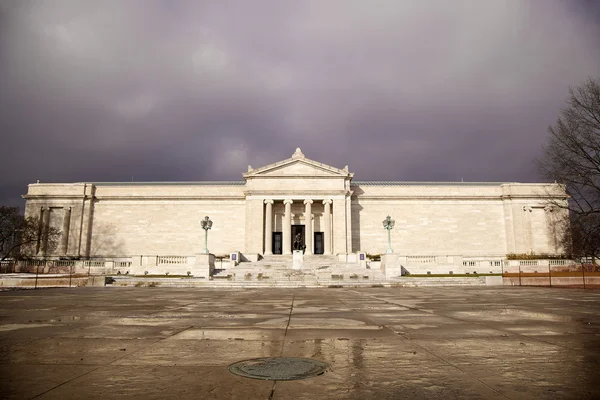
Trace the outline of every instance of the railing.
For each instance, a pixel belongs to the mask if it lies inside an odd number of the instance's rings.
[[[519,260],[519,265],[522,266],[539,266],[539,260]]]
[[[117,261],[114,263],[114,267],[117,268],[127,268],[131,267],[132,262],[128,261]]]
[[[84,261],[83,264],[84,267],[104,267],[105,265],[105,261]]]
[[[76,264],[75,260],[54,260],[56,261],[52,261],[52,265],[58,267],[72,267],[76,265]]]
[[[468,267],[475,267],[479,266],[484,267],[499,267],[503,266],[503,261],[501,260],[465,260],[467,261],[463,261],[463,266]]]
[[[47,263],[47,260],[25,260],[24,262],[24,266],[29,267],[45,267]]]
[[[407,256],[407,264],[435,264],[436,262],[436,256]]]
[[[552,266],[561,266],[568,265],[571,261],[563,259],[558,259],[560,260],[549,260],[549,265]]]
[[[157,259],[157,264],[159,265],[172,264],[187,264],[187,256],[158,256]]]

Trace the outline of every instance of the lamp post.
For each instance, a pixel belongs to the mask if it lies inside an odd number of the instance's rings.
[[[388,232],[388,247],[386,251],[387,255],[388,254],[394,253],[391,247],[391,231],[394,227],[395,223],[395,221],[388,215],[384,221],[383,219],[383,226]]]
[[[207,238],[208,230],[210,230],[212,226],[213,222],[213,221],[210,220],[208,216],[204,216],[206,217],[201,221],[201,226],[205,231],[205,240],[203,253],[208,254],[209,252],[207,246]]]

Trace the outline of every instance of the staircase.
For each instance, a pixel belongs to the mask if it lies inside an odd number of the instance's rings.
[[[303,268],[298,270],[292,269],[292,255],[274,255],[265,257],[257,262],[243,262],[236,266],[226,269],[216,270],[210,279],[196,278],[172,278],[116,277],[113,286],[141,286],[186,287],[254,288],[274,287],[287,288],[342,287],[363,287],[384,286],[388,287],[451,286],[486,286],[485,277],[414,277],[406,276],[386,279],[385,274],[378,269],[371,269],[363,267],[355,263],[340,262],[337,256],[311,255],[304,256]]]
[[[213,275],[213,281],[225,280],[234,286],[253,287],[264,286],[297,287],[365,286],[380,285],[386,283],[385,275],[379,270],[370,270],[353,263],[340,262],[337,256],[311,255],[304,257],[304,264],[301,270],[292,270],[292,255],[271,255],[253,263],[241,263],[237,266],[219,271]]]

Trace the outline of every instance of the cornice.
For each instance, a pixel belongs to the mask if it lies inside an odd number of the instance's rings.
[[[247,196],[265,196],[269,197],[286,196],[311,197],[336,196],[343,195],[347,195],[347,190],[313,190],[309,191],[279,190],[250,190],[243,193]]]
[[[352,199],[361,200],[496,200],[500,201],[511,200],[543,200],[558,199],[567,200],[567,197],[561,196],[522,195],[516,196],[487,196],[483,195],[479,196],[471,195],[460,196],[454,195],[429,196],[415,195],[411,196],[385,195],[369,195],[359,194],[352,196]]]
[[[246,197],[238,195],[232,196],[215,195],[209,196],[198,196],[188,195],[186,196],[94,196],[94,200],[129,200],[134,201],[141,200],[145,201],[158,200],[180,200],[184,201],[189,200],[244,200]]]
[[[76,195],[47,195],[41,194],[39,195],[22,195],[21,197],[26,200],[39,200],[48,199],[71,200],[81,200],[86,199],[90,197],[90,195],[82,195],[84,194]]]

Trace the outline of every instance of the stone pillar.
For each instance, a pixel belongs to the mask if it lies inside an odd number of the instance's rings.
[[[67,255],[69,235],[70,224],[71,214],[71,207],[65,207],[64,210],[62,229],[61,244],[61,255]]]
[[[312,219],[312,206],[313,200],[309,199],[304,200],[305,208],[305,236],[306,254],[313,254],[313,242]]]
[[[397,254],[388,254],[381,254],[381,262],[380,266],[381,270],[386,274],[386,278],[396,278],[402,276],[402,270],[401,257]]]
[[[324,255],[331,255],[331,245],[332,241],[331,234],[332,229],[331,228],[331,208],[332,200],[328,199],[323,200],[324,208],[324,229],[323,227],[324,235]]]
[[[42,247],[42,235],[43,227],[44,215],[44,211],[45,207],[41,207],[40,210],[38,222],[37,235],[36,247],[35,252],[36,255],[41,253]]]
[[[263,246],[264,242],[262,233],[265,219],[264,216],[265,206],[263,198],[247,197],[246,199],[245,242],[244,256],[254,258],[258,257],[258,255],[263,253]]]
[[[347,248],[346,250],[347,254],[351,254],[353,252],[352,243],[352,231],[351,218],[352,220],[351,211],[351,196],[352,192],[349,192],[346,197],[345,212],[346,210],[346,242]]]
[[[524,216],[524,226],[525,240],[527,244],[526,251],[523,251],[529,253],[534,253],[534,247],[532,230],[532,226],[531,215],[533,211],[532,207],[528,205],[523,206]]]
[[[214,263],[215,259],[214,254],[206,253],[202,253],[200,254],[196,254],[195,259],[195,264],[191,268],[191,273],[194,277],[198,278],[202,278],[209,279],[213,275],[215,267]]]
[[[46,255],[48,248],[48,235],[50,216],[50,211],[51,211],[49,207],[44,207],[42,210],[43,214],[41,230],[41,251],[43,255]]]
[[[339,199],[339,198],[332,201],[331,221],[332,231],[331,241],[332,245],[332,254],[347,254],[347,232],[346,203],[345,199]]]
[[[265,241],[264,239],[265,246],[263,255],[272,255],[272,248],[273,226],[273,215],[272,208],[274,201],[269,199],[264,201],[266,205],[265,218]]]
[[[292,255],[291,246],[291,205],[293,202],[290,198],[283,201],[285,207],[285,211],[282,229],[283,253],[285,255]]]

